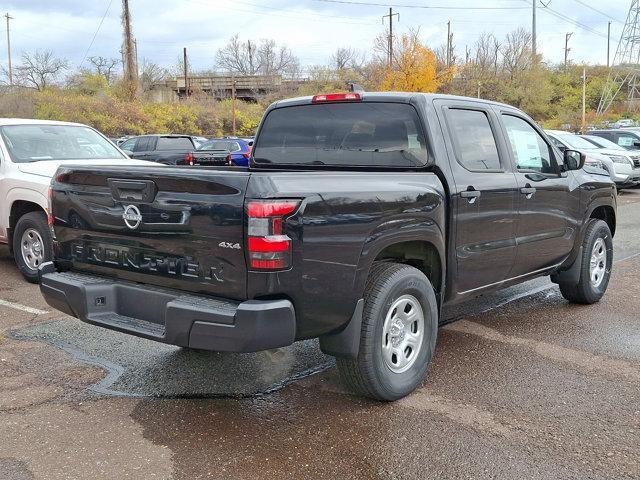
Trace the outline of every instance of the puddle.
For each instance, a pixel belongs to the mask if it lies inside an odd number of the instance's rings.
[[[77,320],[65,319],[60,321],[46,322],[11,332],[16,339],[45,341],[62,349],[81,362],[103,368],[107,374],[99,381],[88,388],[93,392],[106,395],[135,397],[176,398],[217,398],[222,397],[239,398],[270,394],[296,381],[335,366],[333,359],[321,353],[316,339],[299,342],[289,347],[261,352],[244,354],[194,351],[135,337],[86,324]]]

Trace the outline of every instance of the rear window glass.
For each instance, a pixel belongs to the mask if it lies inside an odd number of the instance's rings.
[[[487,115],[482,111],[451,108],[448,113],[451,132],[459,162],[470,171],[497,170],[501,168],[496,142]]]
[[[193,149],[194,145],[190,139],[186,137],[159,137],[157,143],[156,150],[176,150]]]
[[[256,142],[254,160],[258,164],[323,165],[356,166],[405,167],[424,166],[428,159],[425,138],[421,128],[416,110],[409,104],[362,102],[305,105],[275,109],[268,114]]]
[[[232,152],[240,151],[241,149],[240,145],[237,142],[227,141],[212,140],[204,143],[198,147],[198,150],[223,150],[227,151]]]

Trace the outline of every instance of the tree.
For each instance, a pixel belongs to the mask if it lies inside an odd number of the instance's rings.
[[[145,92],[149,91],[154,84],[162,81],[169,77],[170,73],[166,68],[162,67],[157,64],[150,61],[145,58],[141,62],[140,82],[142,90]],[[182,71],[180,75],[184,75]]]
[[[420,43],[417,30],[408,34],[404,34],[394,44],[393,68],[384,67],[384,77],[380,86],[381,90],[394,90],[414,92],[435,92],[442,83],[449,80],[452,75],[452,69],[441,73],[437,72],[437,60],[434,52]]]
[[[121,61],[115,58],[110,58],[99,56],[92,56],[88,58],[89,63],[94,67],[95,71],[98,75],[102,75],[106,80],[108,84],[111,84],[115,76],[115,71],[116,67],[120,65]]]
[[[299,61],[286,46],[277,46],[274,40],[262,40],[257,44],[249,39],[246,43],[241,41],[237,35],[230,39],[226,46],[218,50],[216,54],[216,63],[217,67],[239,75],[282,75],[292,77],[299,71]]]
[[[330,68],[337,70],[347,70],[360,71],[363,67],[365,63],[364,56],[361,52],[349,47],[340,47],[331,55],[329,64]]]
[[[51,50],[36,50],[34,53],[24,52],[21,57],[21,63],[14,68],[14,73],[15,83],[22,86],[34,88],[39,91],[43,90],[57,81],[62,72],[68,69],[68,63],[65,59],[56,58]]]

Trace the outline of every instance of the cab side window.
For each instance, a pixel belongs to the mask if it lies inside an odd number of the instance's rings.
[[[133,138],[128,140],[127,140],[120,145],[120,149],[124,150],[133,151],[137,139]]]
[[[487,115],[484,111],[458,108],[450,108],[447,113],[448,121],[457,158],[459,163],[468,170],[477,172],[502,170],[495,138]]]
[[[627,134],[621,133],[620,135],[619,133],[617,140],[617,144],[626,148],[631,149],[637,149],[636,145],[634,144],[639,141],[638,140],[635,136]]]
[[[511,115],[503,114],[502,116],[510,145],[512,149],[516,167],[520,171],[531,171],[546,174],[554,174],[558,171],[555,158],[550,147],[542,137],[528,122],[521,118]]]

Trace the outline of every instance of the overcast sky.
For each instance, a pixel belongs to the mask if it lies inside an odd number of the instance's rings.
[[[175,66],[184,46],[188,48],[191,64],[198,69],[214,68],[216,50],[225,44],[230,37],[238,33],[243,40],[269,38],[289,46],[304,66],[326,64],[331,53],[339,47],[348,46],[368,52],[375,36],[384,30],[381,17],[389,11],[383,0],[360,0],[363,4],[355,4],[359,0],[130,0],[133,30],[138,43],[138,56],[168,67]],[[11,40],[14,63],[22,51],[50,49],[77,67],[86,56],[99,55],[118,58],[121,44],[120,0],[4,0],[2,7],[11,14]],[[423,42],[434,48],[446,41],[447,20],[451,21],[457,55],[463,57],[466,45],[472,45],[482,32],[491,32],[500,38],[517,27],[531,28],[531,0],[429,0],[393,0],[394,10],[400,13],[400,21],[394,26],[400,32],[419,26]],[[612,20],[611,54],[613,58],[631,0],[543,0],[553,11],[546,10],[540,2],[538,6],[538,34],[539,48],[548,62],[560,62],[564,57],[565,33],[572,32],[570,57],[574,62],[606,63],[607,23]],[[7,63],[4,17],[0,39],[0,62]],[[409,5],[426,6],[431,8],[410,8]],[[598,12],[584,5],[594,5]],[[102,26],[97,28],[107,10]],[[96,31],[95,41],[90,45]]]

